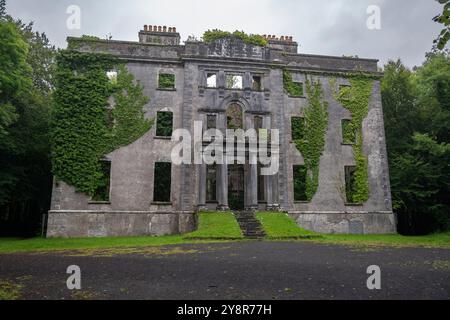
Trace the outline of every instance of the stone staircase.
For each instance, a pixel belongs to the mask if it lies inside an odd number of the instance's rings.
[[[236,219],[239,224],[243,234],[245,238],[252,239],[263,239],[266,235],[259,221],[255,216],[254,212],[244,212],[234,212]]]

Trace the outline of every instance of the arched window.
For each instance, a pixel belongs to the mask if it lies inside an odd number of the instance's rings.
[[[227,128],[230,129],[236,130],[237,129],[243,129],[243,109],[239,104],[235,103],[234,103],[229,106],[229,107],[227,111]]]

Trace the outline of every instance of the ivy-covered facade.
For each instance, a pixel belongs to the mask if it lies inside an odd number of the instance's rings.
[[[290,37],[258,36],[216,31],[207,33],[204,41],[190,40],[180,46],[180,36],[175,28],[145,26],[139,33],[139,42],[116,41],[91,38],[68,38],[69,49],[59,54],[56,95],[52,129],[54,184],[52,207],[49,213],[47,235],[53,237],[164,235],[190,232],[196,228],[196,213],[201,210],[258,210],[287,212],[302,227],[323,233],[395,233],[395,218],[392,211],[379,79],[376,60],[297,54],[298,44]],[[204,129],[267,129],[270,137],[275,136],[271,130],[278,130],[280,138],[278,173],[268,176],[262,175],[263,164],[177,165],[171,162],[171,152],[177,144],[171,137],[175,129],[185,129],[193,133],[195,121],[201,121]]]

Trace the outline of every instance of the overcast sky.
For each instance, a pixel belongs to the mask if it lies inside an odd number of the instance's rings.
[[[400,58],[409,66],[420,65],[424,59],[424,54],[431,49],[433,40],[442,28],[431,19],[441,11],[441,6],[434,0],[184,0],[7,0],[7,9],[10,14],[25,21],[34,21],[36,29],[47,34],[51,41],[59,47],[66,48],[66,36],[94,35],[103,38],[110,33],[115,40],[137,41],[137,34],[144,24],[175,26],[181,34],[183,42],[190,35],[196,35],[199,39],[205,30],[215,28],[231,31],[238,29],[248,33],[292,36],[300,43],[300,53],[332,55],[358,55],[359,57],[380,59],[382,65],[390,59]],[[65,24],[69,16],[66,12],[69,5],[78,5],[81,10],[81,30],[69,30]],[[366,23],[368,18],[367,9],[371,5],[378,5],[381,10],[381,30],[368,30]]]

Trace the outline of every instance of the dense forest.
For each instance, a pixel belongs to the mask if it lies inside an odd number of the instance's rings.
[[[5,0],[0,0],[0,219],[0,236],[40,236],[43,216],[49,208],[52,182],[51,163],[51,144],[49,132],[52,110],[52,97],[55,63],[58,52],[43,33],[36,31],[32,23],[27,24],[6,14]],[[426,54],[426,59],[422,66],[416,67],[411,70],[404,66],[401,61],[391,61],[383,67],[382,94],[388,147],[393,200],[399,223],[399,232],[403,234],[426,234],[450,229],[449,201],[450,169],[450,54],[444,49],[449,37],[447,26],[441,34],[431,52]],[[447,4],[444,6],[444,14],[435,18],[436,22],[448,26]]]

